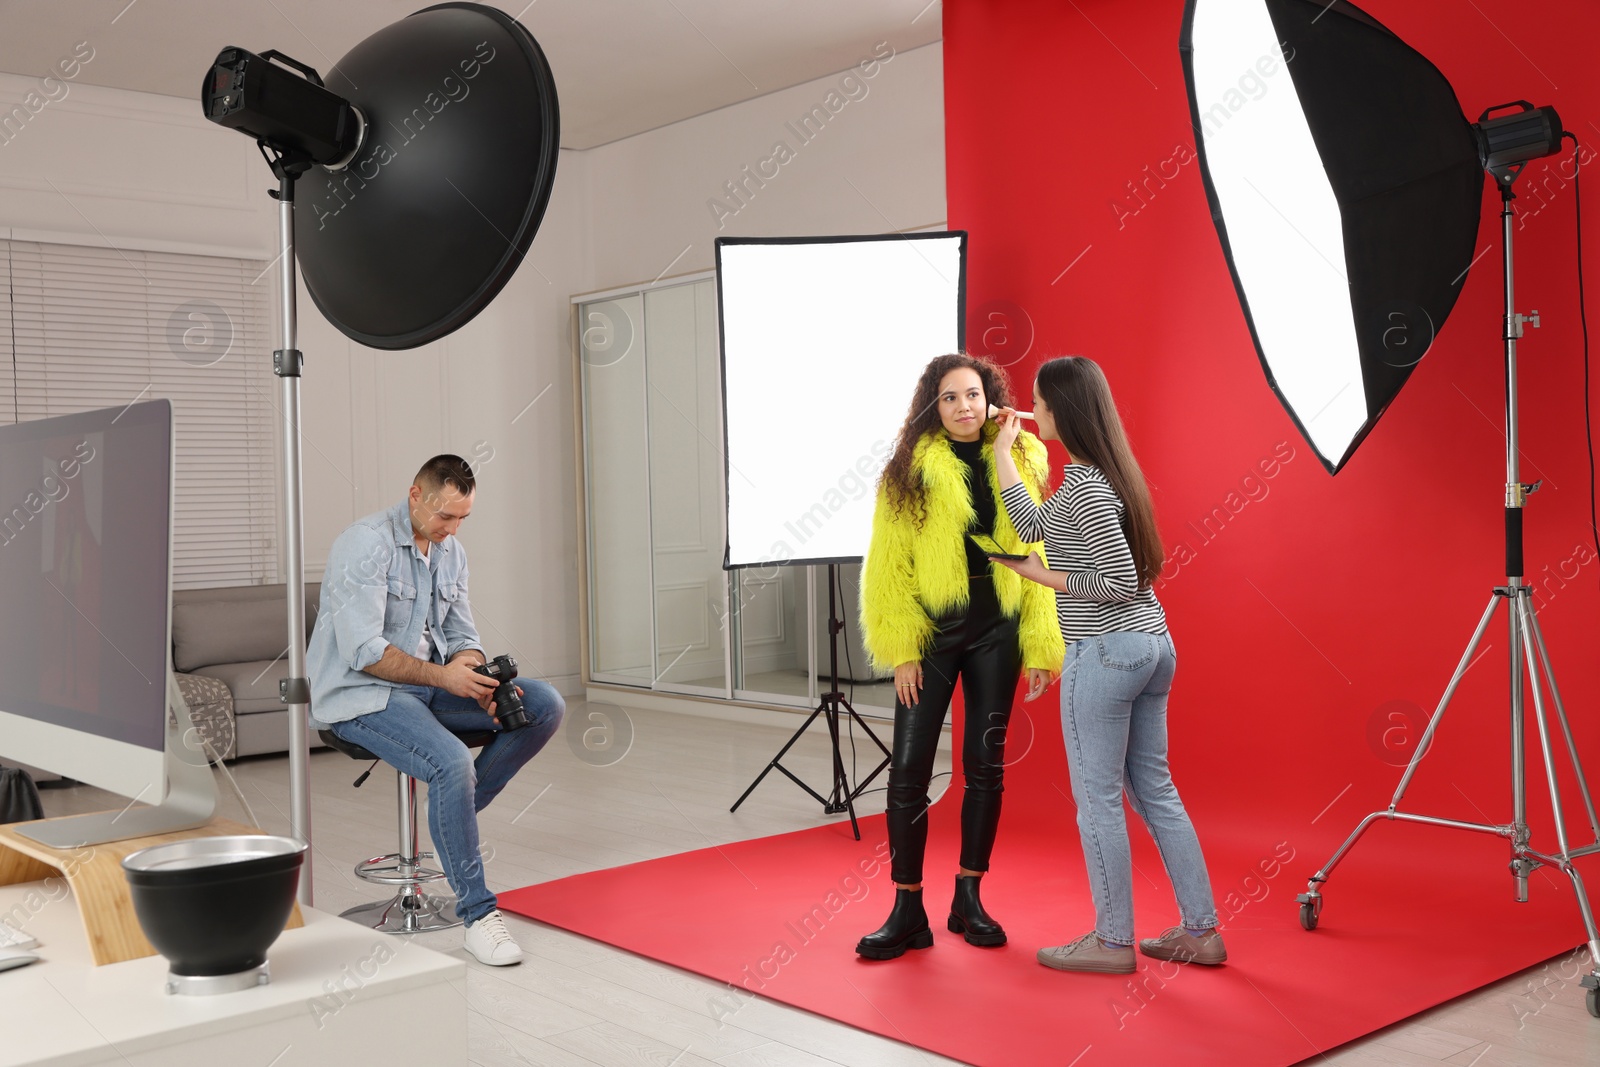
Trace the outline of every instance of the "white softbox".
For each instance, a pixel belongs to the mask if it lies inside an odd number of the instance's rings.
[[[920,372],[935,356],[961,350],[963,341],[966,233],[954,231],[922,234],[805,238],[719,238],[716,245],[722,359],[727,505],[726,566],[859,562],[868,547],[876,484],[904,417]]]

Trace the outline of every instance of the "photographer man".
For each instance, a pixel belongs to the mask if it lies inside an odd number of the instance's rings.
[[[469,607],[467,555],[455,534],[474,506],[475,477],[465,459],[439,454],[419,469],[405,501],[351,524],[333,543],[324,577],[321,608],[307,649],[314,725],[366,749],[404,773],[428,783],[428,827],[442,867],[457,898],[456,912],[466,925],[464,947],[480,962],[497,967],[519,962],[523,952],[509,934],[484,877],[476,813],[486,807],[559,728],[566,708],[556,689],[544,682],[519,676],[514,682],[525,703],[528,725],[504,730],[493,699],[499,682],[473,670],[486,661]],[[456,735],[491,730],[498,735],[475,757]]]

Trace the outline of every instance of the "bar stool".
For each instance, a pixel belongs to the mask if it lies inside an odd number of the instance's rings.
[[[396,770],[398,806],[398,852],[364,860],[353,867],[356,876],[366,881],[399,888],[389,899],[359,905],[340,913],[343,917],[385,933],[414,933],[448,929],[462,924],[455,914],[456,899],[453,895],[429,893],[422,886],[446,878],[444,872],[421,865],[422,861],[435,858],[432,852],[419,852],[418,785],[416,778]],[[318,732],[325,744],[356,760],[378,762],[379,758],[361,746],[344,740],[326,729]],[[469,748],[482,748],[496,736],[491,730],[457,735]],[[370,768],[353,783],[358,788],[370,773]]]

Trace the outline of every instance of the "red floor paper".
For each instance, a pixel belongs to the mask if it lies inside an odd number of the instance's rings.
[[[1011,936],[1008,946],[976,949],[942,928],[958,854],[955,797],[933,807],[926,895],[936,946],[891,962],[864,961],[852,952],[857,938],[879,926],[893,900],[882,816],[862,820],[863,841],[852,840],[848,821],[576,876],[501,894],[501,907],[728,984],[707,1006],[732,1025],[749,997],[760,995],[970,1063],[988,1065],[1291,1064],[1576,947],[1584,937],[1569,882],[1545,870],[1535,874],[1530,904],[1512,902],[1505,843],[1492,836],[1383,822],[1375,826],[1329,881],[1321,924],[1313,934],[1300,929],[1294,897],[1366,810],[1384,807],[1389,797],[1344,798],[1309,826],[1296,801],[1257,806],[1193,801],[1231,957],[1223,968],[1184,967],[1143,959],[1135,976],[1073,975],[1044,969],[1033,959],[1037,947],[1065,942],[1092,927],[1092,913],[1067,781],[1018,774],[983,899]],[[1170,889],[1143,827],[1132,818],[1138,935],[1153,936],[1177,920]],[[1566,992],[1580,1005],[1583,991],[1570,981]],[[793,788],[775,780],[762,789]]]

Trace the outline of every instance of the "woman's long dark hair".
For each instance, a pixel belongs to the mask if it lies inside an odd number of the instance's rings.
[[[1122,526],[1133,556],[1141,589],[1151,586],[1162,570],[1164,553],[1148,485],[1133,454],[1104,373],[1096,362],[1086,357],[1071,356],[1048,360],[1039,368],[1036,379],[1038,391],[1054,420],[1057,436],[1074,459],[1097,466],[1126,506]]]
[[[925,518],[925,488],[912,466],[915,447],[924,434],[942,427],[938,406],[940,385],[944,377],[953,370],[964,368],[974,370],[980,378],[986,402],[1003,408],[1013,405],[1010,390],[1004,374],[996,365],[984,358],[958,353],[936,357],[926,366],[917,383],[907,415],[897,436],[894,450],[882,473],[880,485],[884,487],[896,513],[913,516],[919,528]]]

